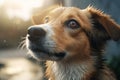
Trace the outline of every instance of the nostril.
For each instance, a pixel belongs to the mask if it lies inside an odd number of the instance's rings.
[[[44,37],[46,33],[45,30],[39,27],[29,27],[28,30],[28,34],[33,37]]]

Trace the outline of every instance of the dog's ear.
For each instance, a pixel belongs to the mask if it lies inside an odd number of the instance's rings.
[[[44,22],[44,18],[48,15],[50,11],[58,7],[60,7],[60,5],[55,5],[48,8],[45,8],[43,11],[43,9],[38,13],[36,15],[32,16],[32,22],[37,25],[39,24],[43,24]]]
[[[48,11],[44,11],[40,12],[37,14],[33,16],[32,17],[32,23],[36,24],[34,25],[42,24],[45,16],[47,15]]]
[[[93,25],[95,20],[99,25],[100,27],[105,28],[104,29],[107,33],[110,38],[114,40],[119,40],[120,38],[120,25],[117,24],[114,20],[110,18],[110,16],[103,13],[103,12],[92,7],[88,7],[87,10],[88,10],[93,21]],[[101,25],[102,26],[100,26],[100,25]]]

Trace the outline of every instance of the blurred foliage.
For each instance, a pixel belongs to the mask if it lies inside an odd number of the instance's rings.
[[[109,66],[114,72],[117,78],[117,80],[120,80],[120,57],[119,59],[120,55],[118,56],[114,56],[112,57],[108,64],[109,64]]]

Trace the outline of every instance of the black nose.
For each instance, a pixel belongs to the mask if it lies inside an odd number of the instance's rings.
[[[46,33],[45,30],[39,27],[31,26],[33,27],[29,27],[28,29],[28,33],[30,38],[32,37],[32,39],[41,38],[45,37]]]

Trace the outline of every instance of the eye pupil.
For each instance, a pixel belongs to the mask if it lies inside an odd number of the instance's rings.
[[[72,27],[76,27],[76,22],[72,21],[70,23],[71,28]]]
[[[79,28],[79,25],[77,21],[75,20],[70,20],[67,22],[67,26],[70,28],[74,29]]]

